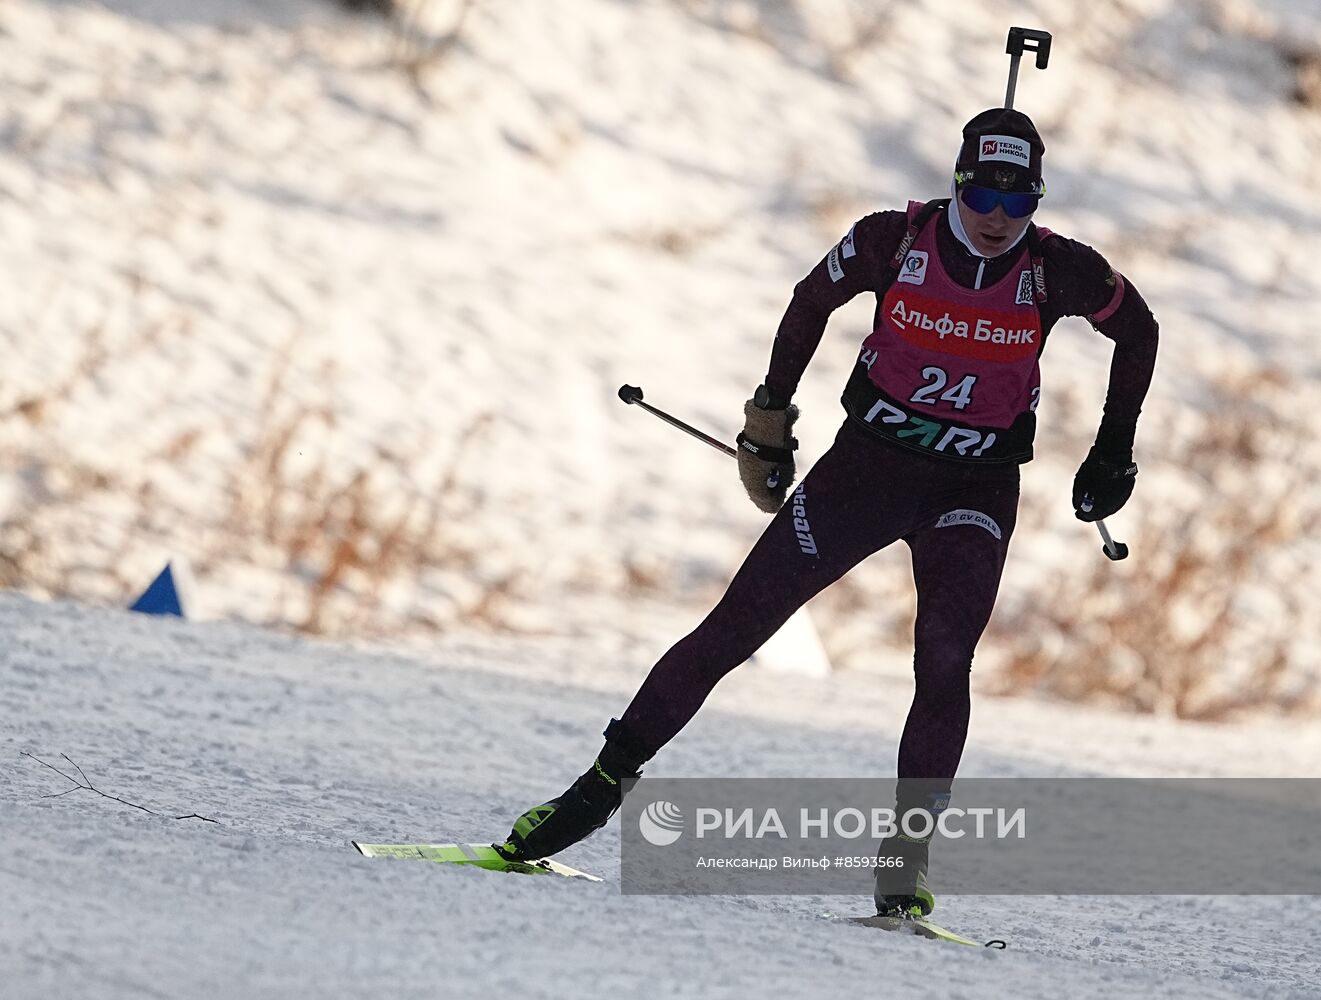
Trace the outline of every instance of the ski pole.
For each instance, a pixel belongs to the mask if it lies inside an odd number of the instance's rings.
[[[1006,52],[1011,58],[1004,108],[1012,109],[1021,57],[1024,51],[1034,51],[1036,69],[1044,70],[1048,65],[1052,36],[1045,30],[1010,27],[1008,35]],[[1128,545],[1114,542],[1103,519],[1099,519],[1095,523],[1103,540],[1103,552],[1111,561],[1124,560],[1129,554]]]
[[[1012,110],[1020,61],[1024,51],[1034,51],[1036,55],[1035,62],[1036,68],[1044,70],[1048,63],[1052,36],[1048,31],[1018,27],[1009,28],[1006,52],[1011,56],[1011,61],[1004,107]]]
[[[1105,524],[1104,519],[1100,519],[1095,522],[1103,540],[1103,551],[1107,557],[1113,561],[1119,561],[1125,559],[1129,553],[1128,546],[1122,542],[1116,543],[1112,538]]]
[[[661,419],[722,452],[732,457],[738,457],[736,449],[702,432],[665,412],[642,401],[642,390],[638,387],[625,385],[620,388],[618,395],[625,403],[636,404]],[[781,471],[777,466],[766,479],[767,488],[774,490],[780,481]]]
[[[619,398],[627,404],[635,404],[675,427],[716,449],[732,457],[737,457],[737,451],[732,447],[714,438],[661,410],[643,401],[643,393],[640,387],[625,385],[618,390]]]

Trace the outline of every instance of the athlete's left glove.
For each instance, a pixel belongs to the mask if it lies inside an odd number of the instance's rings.
[[[1130,453],[1123,454],[1102,452],[1094,445],[1075,476],[1072,492],[1072,501],[1076,517],[1085,522],[1093,522],[1110,516],[1122,508],[1132,494],[1138,469]]]
[[[745,403],[745,429],[737,436],[739,474],[747,493],[757,507],[765,512],[774,513],[782,506],[795,477],[794,451],[799,443],[791,436],[791,429],[799,414],[798,408],[784,399],[777,399],[765,385],[759,387],[754,397]]]

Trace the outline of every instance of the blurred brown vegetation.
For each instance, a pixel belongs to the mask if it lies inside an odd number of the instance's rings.
[[[273,357],[251,437],[240,443],[241,460],[218,470],[199,451],[209,435],[242,432],[184,415],[177,431],[136,462],[78,458],[64,445],[58,418],[79,390],[102,376],[108,356],[97,330],[92,330],[70,375],[41,391],[18,399],[0,414],[0,461],[14,478],[13,501],[0,514],[0,586],[62,598],[128,601],[146,582],[124,570],[145,546],[188,558],[200,584],[234,571],[273,570],[283,581],[279,601],[251,616],[264,624],[315,634],[368,636],[437,629],[456,623],[492,629],[517,629],[508,612],[518,604],[519,572],[489,565],[488,547],[471,526],[471,513],[482,503],[481,486],[464,469],[476,469],[494,415],[482,411],[457,428],[446,445],[449,461],[435,482],[418,483],[415,471],[424,464],[423,444],[410,449],[376,444],[368,457],[354,463],[331,457],[325,445],[338,435],[334,372],[313,373],[317,393],[297,395],[287,386],[306,380],[296,364],[296,339]],[[165,496],[157,472],[183,469],[219,485],[216,507],[204,511],[179,509],[180,498]],[[132,512],[132,516],[98,518],[98,511]],[[433,600],[415,600],[421,590]]]
[[[1290,380],[1280,372],[1268,371],[1221,379],[1197,425],[1165,438],[1171,447],[1158,460],[1189,475],[1188,488],[1173,496],[1145,491],[1141,474],[1133,503],[1141,513],[1129,563],[1113,564],[1098,557],[1082,580],[1074,570],[1042,582],[1032,600],[993,618],[989,639],[1008,652],[1002,669],[993,679],[992,690],[1005,694],[1033,691],[1076,701],[1101,703],[1136,711],[1218,721],[1259,709],[1296,714],[1321,708],[1314,668],[1315,639],[1290,579],[1291,550],[1315,516],[1313,492],[1301,464],[1290,461],[1299,439],[1262,399],[1266,393],[1287,397]]]

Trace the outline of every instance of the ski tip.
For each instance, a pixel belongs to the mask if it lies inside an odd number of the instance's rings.
[[[513,860],[502,854],[497,845],[486,843],[457,843],[377,844],[352,841],[351,845],[368,858],[398,858],[464,865],[471,865],[482,868],[527,874],[551,874],[597,882],[604,881],[601,877],[584,872],[548,858],[527,860]]]

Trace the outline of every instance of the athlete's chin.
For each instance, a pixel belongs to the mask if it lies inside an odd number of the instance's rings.
[[[995,256],[1007,249],[1010,243],[1010,235],[1006,234],[997,236],[979,232],[976,242],[979,250],[986,256]]]

